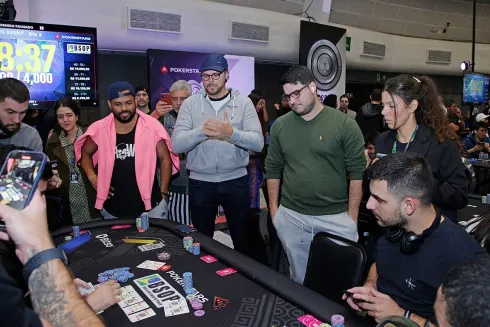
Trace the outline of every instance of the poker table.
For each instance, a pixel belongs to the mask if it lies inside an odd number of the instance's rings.
[[[150,219],[150,228],[144,232],[137,232],[134,219],[115,219],[88,223],[80,225],[80,230],[89,230],[92,236],[91,240],[68,254],[69,266],[76,277],[96,285],[99,272],[117,268],[128,267],[135,277],[120,285],[124,287],[130,284],[157,315],[137,322],[138,326],[221,326],[262,326],[267,327],[304,326],[296,319],[304,315],[311,315],[321,321],[329,323],[332,315],[339,314],[345,317],[345,325],[351,327],[374,325],[372,321],[362,318],[346,307],[340,305],[297,283],[267,267],[229,248],[198,232],[188,234],[201,245],[201,253],[197,256],[190,253],[183,248],[183,234],[175,229],[176,223],[168,220]],[[203,303],[204,316],[195,317],[193,308],[189,305],[189,313],[166,317],[164,308],[158,308],[136,283],[135,279],[158,274],[179,293],[185,296],[182,286],[177,281],[186,272],[192,272],[194,286]],[[102,317],[107,326],[135,326],[117,304],[101,313]],[[164,248],[143,252],[137,247],[142,244],[127,244],[121,240],[127,236],[161,238],[165,244]],[[158,261],[157,254],[163,251],[170,253],[171,257],[164,262],[172,268],[167,271],[155,271],[136,267],[146,260]],[[65,237],[72,232],[71,227],[66,227],[52,233],[56,245],[63,243]],[[225,308],[212,309],[215,297],[227,298],[230,302]],[[230,267],[236,269],[237,273],[221,276],[215,272]],[[199,258],[205,255],[213,255],[218,262],[207,263]],[[112,229],[113,225],[131,224],[129,229]]]
[[[468,197],[468,204],[465,208],[458,210],[458,221],[466,221],[472,218],[476,215],[480,215],[490,210],[490,205],[488,204],[482,203],[482,196],[480,195],[470,194]]]

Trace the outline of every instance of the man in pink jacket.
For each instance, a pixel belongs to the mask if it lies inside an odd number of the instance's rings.
[[[142,212],[150,211],[150,218],[166,218],[166,203],[168,195],[168,189],[172,174],[178,172],[179,162],[178,156],[172,153],[170,138],[162,125],[155,119],[136,109],[135,90],[131,84],[120,81],[110,85],[108,93],[108,106],[112,109],[112,114],[92,124],[82,136],[76,141],[75,146],[76,157],[92,185],[97,191],[96,208],[100,209],[104,218],[133,218],[139,216]],[[160,170],[160,181],[159,185],[156,175],[158,161]]]

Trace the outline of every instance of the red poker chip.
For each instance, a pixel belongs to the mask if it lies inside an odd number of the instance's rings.
[[[163,272],[170,270],[172,266],[170,265],[164,265],[158,269],[161,271],[165,271]]]
[[[203,310],[197,310],[199,311],[195,311],[194,314],[195,316],[200,317],[204,315],[205,313],[205,311]]]

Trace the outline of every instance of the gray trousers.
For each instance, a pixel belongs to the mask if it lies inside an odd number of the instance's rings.
[[[300,214],[281,205],[274,218],[273,223],[288,258],[291,269],[291,278],[297,282],[302,284],[304,280],[306,271],[311,243],[315,234],[321,232],[328,232],[345,238],[357,242],[358,238],[357,225],[355,221],[345,212],[331,215],[313,216]]]

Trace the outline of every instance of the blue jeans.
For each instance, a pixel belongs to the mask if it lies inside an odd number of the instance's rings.
[[[232,180],[216,183],[189,179],[189,205],[191,213],[191,219],[194,227],[202,233],[212,238],[215,230],[215,221],[219,204],[223,207],[231,237],[234,245],[234,249],[242,253],[246,253],[247,229],[246,223],[250,208],[250,191],[248,177],[248,175]]]

